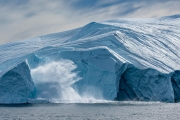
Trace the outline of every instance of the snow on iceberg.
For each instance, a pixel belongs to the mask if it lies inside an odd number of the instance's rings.
[[[93,100],[128,100],[151,101],[176,102],[180,101],[180,72],[179,74],[180,66],[180,22],[179,15],[156,18],[149,18],[139,19],[141,18],[121,19],[111,20],[97,23],[96,21],[79,28],[63,32],[46,35],[34,38],[28,40],[0,45],[0,63],[1,84],[6,84],[2,81],[6,81],[3,76],[5,74],[21,61],[26,59],[29,67],[25,67],[22,69],[30,69],[34,84],[34,89],[33,96],[29,96],[30,101],[34,101],[42,99],[53,102],[57,100],[73,102],[73,101],[80,102],[83,98],[87,102]],[[22,97],[16,96],[17,98],[13,97],[12,103],[15,103],[16,99],[23,102],[27,100],[27,96]],[[2,97],[0,93],[1,103],[5,103],[7,97]],[[14,79],[14,75],[8,74],[9,76],[8,80]],[[68,65],[72,65],[76,67],[68,67]],[[60,76],[65,76],[62,80]],[[6,88],[1,87],[1,91]],[[71,62],[62,62],[62,60]],[[43,73],[44,69],[48,70]],[[64,69],[57,69],[55,68],[64,68]],[[64,89],[64,84],[67,89]],[[17,93],[20,91],[17,88]],[[22,85],[18,83],[19,87]],[[9,93],[9,99],[11,96]]]

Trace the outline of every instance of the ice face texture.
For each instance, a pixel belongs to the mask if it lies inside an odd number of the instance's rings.
[[[34,96],[29,98],[34,100],[43,99],[47,100],[58,99],[63,100],[65,99],[57,96],[66,96],[65,100],[71,99],[71,102],[81,99],[86,99],[92,97],[93,99],[116,100],[130,100],[151,101],[178,102],[180,99],[180,82],[180,72],[179,74],[180,66],[180,15],[175,15],[160,18],[128,19],[119,19],[101,22],[93,22],[79,28],[63,32],[45,35],[23,41],[5,44],[0,46],[0,68],[1,84],[2,86],[7,82],[4,78],[4,74],[9,81],[13,79],[13,74],[9,74],[9,71],[16,69],[12,66],[19,66],[20,61],[27,60],[28,67],[21,67],[21,69],[28,71],[29,68],[31,72],[40,67],[45,67],[54,62],[57,64],[60,61],[65,61],[67,60],[74,65],[73,69],[66,67],[63,69],[56,70],[56,64],[47,68],[50,70],[55,70],[51,75],[47,70],[48,77],[44,78],[38,77],[38,80],[45,81],[40,84],[37,84],[37,78],[33,76],[35,91],[33,92]],[[0,93],[1,103],[3,103],[11,96],[3,97]],[[58,68],[62,68],[64,66],[69,66],[67,62],[61,62]],[[30,76],[31,74],[21,72],[20,76]],[[21,98],[24,103],[28,97],[27,95],[23,98]],[[61,73],[67,74],[67,79],[62,78],[63,74]],[[11,100],[14,102],[17,100],[21,101],[18,97]],[[19,81],[17,86],[21,88],[22,84]],[[62,88],[70,88],[68,89],[74,92],[70,92],[66,89],[60,89]],[[2,92],[6,87],[0,87]],[[41,76],[41,72],[38,72],[38,76]],[[62,93],[66,93],[66,95],[61,95]],[[69,75],[73,75],[73,77],[68,76]],[[37,73],[33,73],[35,76]],[[80,78],[77,81],[76,78]]]
[[[132,67],[132,68],[125,69],[127,70],[121,75],[121,82],[119,87],[119,91],[118,95],[117,100],[132,100],[151,101],[157,101],[174,102],[174,98],[173,89],[171,84],[171,80],[170,75],[163,75],[157,71],[152,69],[148,69],[142,70],[135,68]]]
[[[7,103],[5,104],[14,103],[24,103],[28,102],[28,98],[29,98],[33,97],[34,87],[35,87],[31,77],[30,70],[26,62],[22,62],[10,70],[5,73],[5,74],[1,76],[0,81],[0,103]]]

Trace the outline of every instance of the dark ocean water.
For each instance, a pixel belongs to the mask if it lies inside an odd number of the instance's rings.
[[[50,104],[52,103],[44,104],[29,104],[9,105],[0,105],[0,120],[167,120],[179,120],[180,118],[180,104],[178,103],[172,103],[140,102],[109,102],[107,103],[70,103],[62,104],[64,103],[58,104]]]

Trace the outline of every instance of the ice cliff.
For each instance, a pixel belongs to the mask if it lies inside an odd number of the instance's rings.
[[[112,20],[101,22],[93,22],[79,28],[63,32],[46,35],[27,40],[0,45],[0,103],[22,103],[41,100],[52,102],[77,102],[97,100],[127,100],[150,101],[176,102],[180,101],[180,33],[180,15],[174,15],[160,18],[145,18],[141,19],[137,18],[121,19]]]
[[[27,102],[28,98],[32,97],[33,96],[34,88],[35,87],[30,74],[30,70],[26,62],[21,62],[21,63],[16,66],[15,66],[11,69],[7,71],[6,72],[5,74],[1,76],[0,81],[0,103],[23,103]]]

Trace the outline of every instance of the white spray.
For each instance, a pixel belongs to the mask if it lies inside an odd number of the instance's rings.
[[[63,60],[56,62],[52,62],[31,70],[31,74],[37,89],[37,98],[41,98],[46,99],[51,102],[64,103],[82,103],[95,102],[104,102],[104,100],[98,100],[91,96],[92,95],[87,95],[81,96],[74,90],[72,86],[73,84],[81,79],[82,78],[78,77],[77,73],[73,72],[76,68],[76,66],[72,61],[68,60]]]

